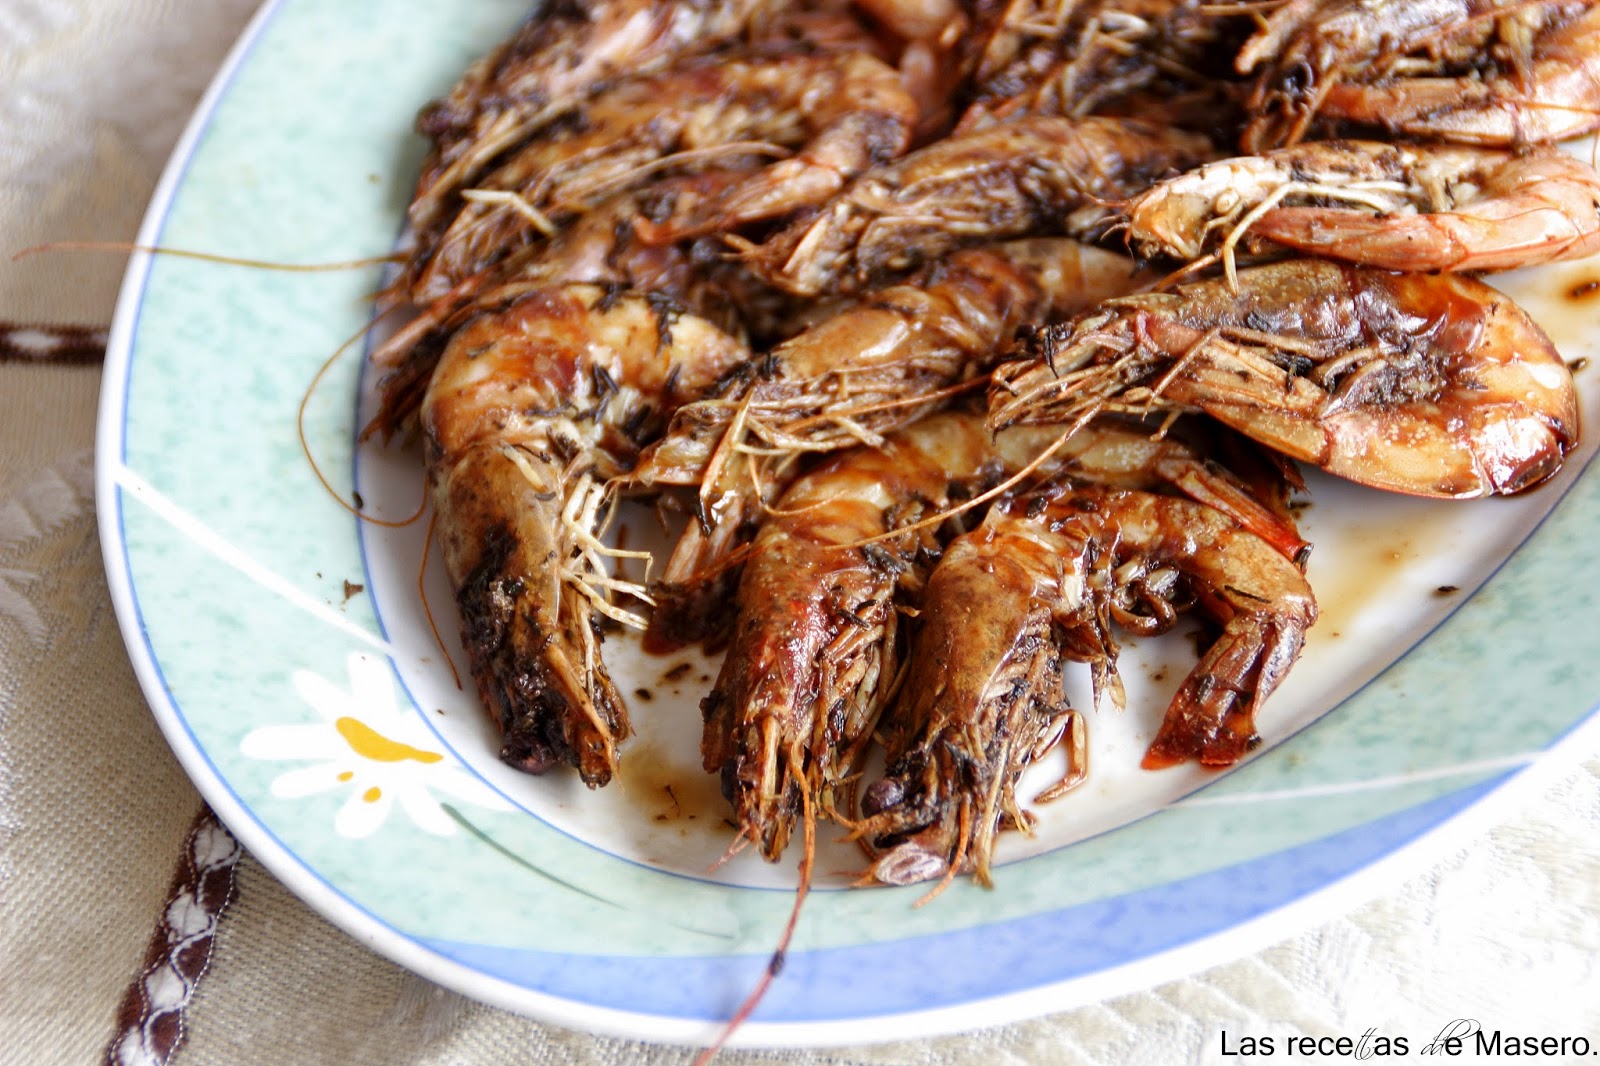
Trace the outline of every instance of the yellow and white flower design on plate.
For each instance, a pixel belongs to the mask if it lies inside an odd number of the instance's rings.
[[[382,659],[362,653],[352,653],[347,660],[349,689],[305,669],[291,675],[294,688],[324,720],[320,723],[266,726],[248,733],[239,746],[245,756],[262,760],[311,760],[311,764],[284,772],[271,783],[273,796],[292,799],[337,789],[348,790],[349,797],[334,819],[335,832],[352,840],[370,836],[383,825],[396,803],[420,829],[441,836],[454,834],[459,827],[432,793],[436,791],[487,810],[512,810],[508,802],[458,765],[418,716],[398,709],[388,667]]]

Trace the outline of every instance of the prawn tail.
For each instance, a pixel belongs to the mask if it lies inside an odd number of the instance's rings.
[[[1162,769],[1195,758],[1205,767],[1221,769],[1232,765],[1261,743],[1255,728],[1255,710],[1276,689],[1299,656],[1308,623],[1296,618],[1237,614],[1185,680],[1169,706],[1158,734],[1147,750],[1142,763],[1145,769]]]
[[[1230,517],[1245,529],[1264,540],[1285,557],[1303,566],[1313,546],[1301,536],[1293,516],[1286,511],[1280,513],[1263,503],[1238,480],[1206,463],[1185,464],[1172,471],[1172,483],[1186,495]]]

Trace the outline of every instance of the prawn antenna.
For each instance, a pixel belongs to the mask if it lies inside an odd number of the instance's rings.
[[[726,1045],[729,1039],[748,1019],[764,998],[772,983],[782,971],[804,902],[810,890],[814,866],[816,833],[815,812],[809,790],[802,788],[800,792],[802,801],[803,851],[799,869],[799,880],[793,905],[780,939],[756,985],[713,1042],[694,1059],[693,1066],[707,1066]]]
[[[735,141],[729,143],[679,151],[661,157],[605,179],[580,188],[575,203],[605,195],[623,188],[630,188],[651,175],[667,169],[701,163],[727,156],[756,155],[782,159],[793,154],[790,150],[767,141]]]
[[[908,407],[936,404],[986,387],[989,383],[987,376],[979,376],[928,392],[839,409],[832,406],[824,408],[817,414],[794,421],[782,427],[784,434],[795,436],[817,425],[833,424],[866,415]]]
[[[310,447],[305,428],[306,415],[311,399],[324,378],[338,360],[382,320],[390,311],[384,311],[375,316],[359,330],[341,344],[330,356],[325,359],[311,379],[302,395],[296,413],[296,430],[301,449],[315,477],[330,497],[340,506],[359,520],[387,528],[404,528],[418,520],[426,506],[426,490],[417,508],[409,517],[401,520],[384,519],[367,515],[358,494],[354,504],[347,500],[332,484],[319,465]]]
[[[59,251],[100,251],[160,255],[230,266],[298,273],[334,272],[402,262],[403,256],[396,254],[322,263],[295,264],[197,251],[116,241],[57,241],[28,247],[12,255],[12,262],[40,253]]]
[[[463,688],[460,675],[439,630],[427,598],[425,580],[428,559],[436,529],[437,511],[429,514],[417,576],[417,589],[418,597],[436,644],[450,670],[455,686],[459,691]]]
[[[1102,410],[1103,403],[1097,402],[1092,404],[1081,414],[1043,451],[1014,474],[991,489],[957,505],[940,511],[917,521],[874,536],[834,546],[835,550],[847,550],[860,548],[902,536],[907,533],[938,525],[959,514],[991,501],[1009,491],[1031,476]]]

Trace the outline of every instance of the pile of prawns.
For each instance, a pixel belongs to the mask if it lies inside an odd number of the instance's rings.
[[[738,837],[776,861],[799,826],[809,847],[819,819],[840,823],[870,854],[866,883],[988,878],[997,834],[1032,824],[1015,791],[1022,772],[1061,745],[1069,770],[1039,801],[1070,790],[1086,773],[1085,720],[1062,691],[1066,663],[1088,663],[1097,701],[1120,701],[1116,632],[1161,633],[1189,608],[1212,622],[1214,639],[1175,694],[1143,765],[1228,767],[1259,743],[1255,715],[1294,663],[1317,612],[1291,504],[1299,462],[1384,490],[1453,500],[1520,492],[1554,475],[1579,433],[1572,375],[1544,333],[1511,301],[1470,275],[1600,252],[1600,174],[1551,144],[1600,127],[1600,3],[1517,0],[809,0],[570,0],[545,6],[418,117],[431,145],[410,210],[404,264],[386,299],[416,314],[375,351],[386,372],[374,433],[421,431],[433,507],[472,675],[503,736],[503,759],[533,774],[568,765],[594,788],[613,776],[630,721],[600,651],[611,623],[643,627],[657,647],[703,640],[728,651],[702,712],[704,769],[720,777]],[[664,571],[649,587],[616,577],[603,531],[620,496],[652,498],[689,516]],[[862,767],[875,743],[887,769],[868,783]]]

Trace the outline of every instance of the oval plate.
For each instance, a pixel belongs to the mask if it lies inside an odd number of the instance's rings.
[[[357,443],[373,387],[353,356],[335,365],[305,407],[305,441],[334,486],[325,490],[302,454],[295,411],[324,358],[365,327],[378,268],[301,275],[138,255],[128,273],[107,362],[99,428],[98,503],[110,585],[132,659],[159,723],[201,792],[250,850],[315,909],[396,962],[481,1000],[569,1026],[651,1040],[706,1041],[759,978],[793,900],[794,871],[743,855],[710,870],[730,838],[711,782],[696,771],[697,700],[714,666],[689,655],[654,661],[623,641],[607,648],[642,723],[618,785],[590,796],[567,775],[528,779],[496,763],[494,733],[472,695],[459,690],[416,596],[423,523],[396,529],[357,522],[336,495],[393,520],[415,511],[422,483],[415,450]],[[1044,811],[1037,837],[1005,841],[994,891],[959,882],[920,909],[921,889],[849,890],[859,854],[828,841],[785,969],[737,1043],[799,1045],[923,1036],[1045,1013],[1216,964],[1352,902],[1359,883],[1377,884],[1405,849],[1572,740],[1600,691],[1600,583],[1572,579],[1600,572],[1600,485],[1587,444],[1555,482],[1522,499],[1461,506],[1406,500],[1317,479],[1306,527],[1319,548],[1309,572],[1324,607],[1302,662],[1261,722],[1276,744],[1220,778],[1191,768],[1146,775],[1135,764],[1191,651],[1178,642],[1142,642],[1125,657],[1129,711],[1095,715],[1093,784]],[[214,82],[167,169],[144,225],[142,242],[282,262],[329,262],[385,253],[398,233],[422,146],[410,130],[413,114],[525,14],[524,0],[443,5],[416,0],[281,0],[265,5]],[[1577,360],[1587,423],[1595,426],[1596,337],[1566,293],[1600,274],[1589,263],[1499,279]],[[443,613],[451,602],[435,567],[424,583]]]

